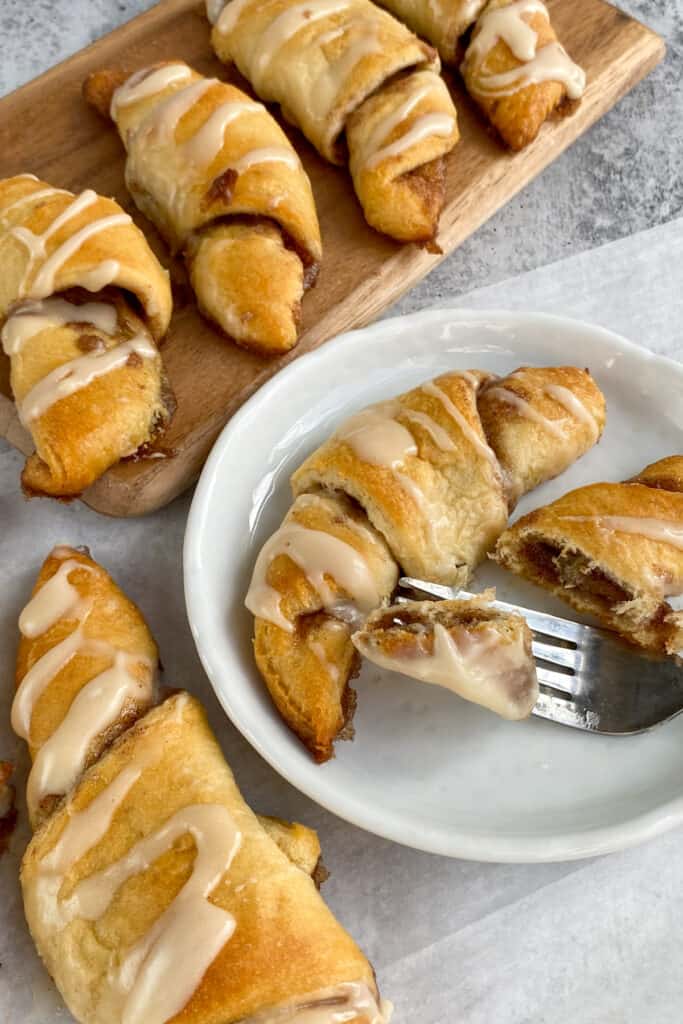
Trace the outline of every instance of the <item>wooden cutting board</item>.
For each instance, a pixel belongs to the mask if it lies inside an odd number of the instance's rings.
[[[178,406],[165,442],[175,453],[172,458],[116,465],[83,496],[94,509],[116,516],[138,515],[161,507],[194,482],[217,434],[240,405],[281,366],[343,331],[366,324],[427,273],[444,257],[413,245],[400,246],[366,227],[346,172],[323,162],[296,131],[289,131],[312,181],[322,228],[325,260],[316,286],[304,300],[302,337],[294,352],[272,361],[241,350],[225,339],[198,314],[181,265],[171,265],[176,310],[162,351]],[[159,60],[182,58],[206,75],[230,78],[229,72],[212,55],[203,4],[195,0],[166,0],[0,101],[0,178],[29,171],[55,185],[78,191],[88,187],[116,198],[143,228],[163,263],[171,262],[153,228],[134,208],[123,185],[124,154],[116,130],[98,117],[81,99],[81,82],[91,70],[106,67],[136,68]],[[664,42],[650,30],[602,0],[547,0],[554,25],[573,58],[586,69],[589,86],[574,114],[546,124],[536,142],[519,154],[508,154],[491,136],[455,76],[447,72],[458,110],[462,139],[448,159],[447,194],[438,240],[446,256],[555,158],[653,68],[664,55]],[[17,420],[9,389],[7,358],[0,353],[0,434],[26,454],[32,450],[31,440]]]

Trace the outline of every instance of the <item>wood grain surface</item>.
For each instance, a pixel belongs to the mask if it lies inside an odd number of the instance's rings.
[[[203,4],[193,0],[166,0],[0,101],[0,178],[26,171],[76,192],[88,187],[116,198],[144,230],[162,262],[170,266],[174,288],[175,313],[162,351],[179,407],[164,442],[174,451],[172,458],[121,464],[113,468],[84,495],[84,501],[99,511],[118,516],[139,515],[163,506],[195,480],[217,434],[240,405],[281,366],[343,331],[366,324],[432,269],[443,257],[413,245],[401,246],[367,228],[346,172],[322,161],[296,130],[287,129],[311,178],[322,227],[324,259],[318,282],[304,300],[302,334],[298,347],[286,356],[271,361],[237,348],[199,315],[181,265],[171,262],[153,227],[136,211],[123,185],[124,152],[115,129],[86,106],[81,97],[81,81],[94,69],[108,67],[133,69],[158,60],[181,58],[203,73],[243,83],[216,60],[211,51]],[[437,239],[444,255],[449,253],[553,160],[655,66],[665,53],[662,39],[641,24],[602,0],[547,0],[553,22],[564,45],[587,72],[588,84],[582,101],[570,116],[546,124],[535,142],[520,154],[508,154],[490,134],[453,72],[445,72],[457,105],[462,139],[447,160],[447,198]],[[18,422],[9,389],[7,358],[0,353],[0,434],[25,453],[32,451],[31,440]]]

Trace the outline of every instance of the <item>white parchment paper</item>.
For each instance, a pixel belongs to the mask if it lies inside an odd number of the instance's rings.
[[[22,458],[6,447],[0,450],[0,658],[4,682],[0,690],[0,757],[16,762],[20,818],[8,852],[0,860],[0,1024],[67,1024],[71,1019],[39,962],[24,922],[18,883],[19,863],[28,835],[22,791],[26,775],[27,754],[8,726],[18,617],[44,555],[55,543],[86,544],[144,611],[160,645],[167,683],[188,688],[202,699],[245,795],[255,809],[299,819],[319,830],[331,878],[324,890],[327,900],[373,961],[382,991],[396,1003],[395,1024],[679,1024],[683,1017],[683,972],[680,967],[683,909],[683,836],[677,830],[640,848],[599,860],[541,866],[492,865],[449,860],[411,851],[364,833],[325,812],[284,782],[259,758],[225,718],[200,667],[186,621],[182,588],[181,548],[189,496],[146,519],[122,521],[103,518],[77,503],[67,507],[44,501],[23,502],[17,486]],[[683,219],[450,301],[448,305],[555,312],[597,322],[661,354],[683,359]],[[407,296],[392,312],[416,308]]]

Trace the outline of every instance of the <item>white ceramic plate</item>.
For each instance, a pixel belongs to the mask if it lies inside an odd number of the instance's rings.
[[[610,851],[641,841],[683,820],[683,716],[647,735],[617,739],[588,735],[534,719],[511,724],[444,691],[366,666],[354,685],[358,693],[354,743],[338,743],[336,759],[319,768],[276,714],[252,659],[252,618],[242,606],[252,567],[261,544],[279,524],[290,503],[288,476],[344,416],[450,369],[481,368],[504,374],[522,364],[546,365],[568,363],[589,367],[607,396],[608,422],[602,442],[559,479],[542,486],[521,502],[516,516],[586,482],[624,479],[659,457],[683,450],[681,419],[683,366],[655,356],[600,328],[545,315],[437,310],[386,321],[342,337],[297,360],[264,386],[225,427],[206,464],[192,504],[185,541],[184,566],[188,614],[201,659],[227,714],[260,754],[297,788],[350,822],[403,844],[446,855],[495,861],[541,861],[581,857]],[[496,584],[501,598],[570,617],[568,607],[490,564],[478,571],[476,585]]]

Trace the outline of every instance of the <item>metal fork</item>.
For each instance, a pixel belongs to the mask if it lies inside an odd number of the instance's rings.
[[[540,696],[531,714],[570,727],[607,735],[631,735],[647,731],[672,719],[683,711],[683,670],[680,659],[660,657],[636,650],[608,631],[499,601],[492,601],[491,607],[501,611],[522,614],[533,633],[532,649],[536,662]],[[457,589],[402,576],[398,585],[415,596],[436,599],[469,598],[475,595]]]

